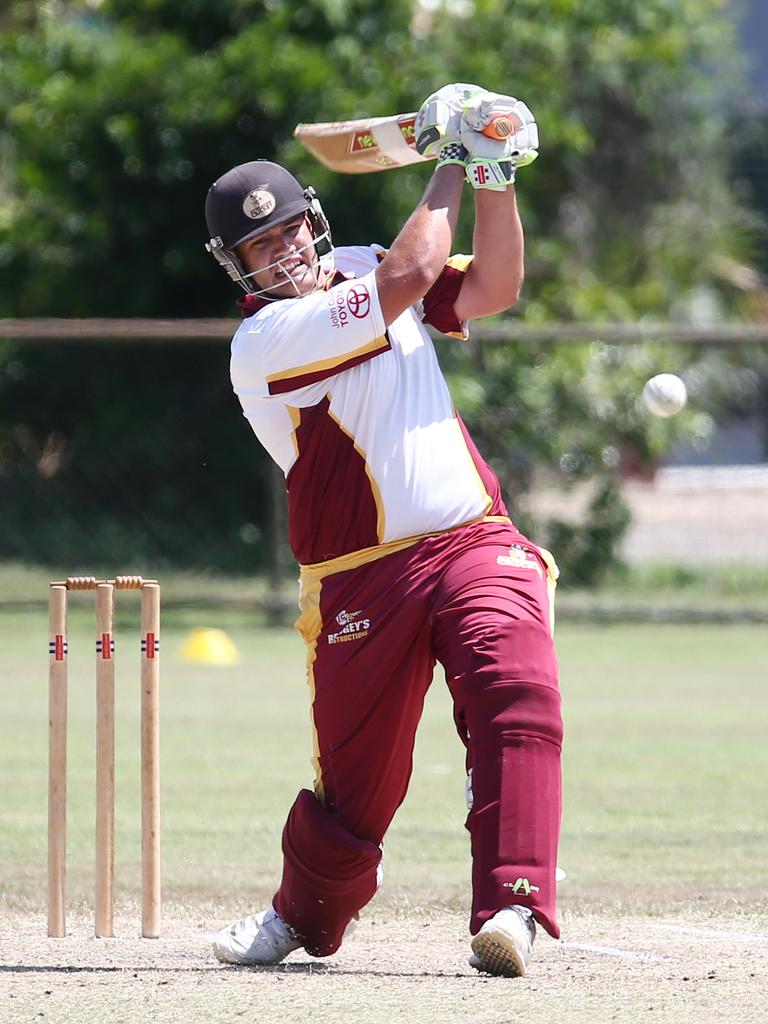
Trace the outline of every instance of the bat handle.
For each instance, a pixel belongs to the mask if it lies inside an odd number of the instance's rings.
[[[514,115],[506,114],[502,114],[496,115],[492,114],[488,123],[483,129],[481,133],[490,138],[498,140],[504,140],[517,131],[522,127],[522,123]]]

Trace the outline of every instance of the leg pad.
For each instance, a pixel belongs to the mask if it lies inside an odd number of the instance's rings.
[[[301,790],[289,814],[283,833],[282,845],[284,860],[282,881],[273,901],[278,914],[301,938],[308,953],[314,956],[329,956],[339,948],[346,926],[359,910],[369,902],[377,889],[377,871],[381,858],[381,850],[376,844],[357,838],[336,822],[309,790]]]

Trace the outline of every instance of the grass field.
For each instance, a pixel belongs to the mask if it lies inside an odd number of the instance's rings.
[[[0,979],[0,1020],[26,1020],[18,1002],[45,1010],[46,990],[62,996],[55,1021],[80,1021],[76,988],[47,970],[92,970],[105,1000],[103,1020],[229,1020],[227,993],[259,998],[255,972],[239,972],[229,991],[206,952],[205,934],[269,899],[279,875],[279,831],[297,788],[310,784],[308,711],[301,642],[290,629],[268,631],[241,613],[185,611],[165,615],[162,642],[162,762],[164,910],[169,945],[136,942],[139,863],[138,758],[138,632],[133,595],[124,595],[118,620],[117,853],[118,918],[126,943],[90,941],[93,862],[94,727],[92,613],[84,594],[74,601],[70,627],[69,891],[71,939],[44,939],[47,722],[47,625],[44,613],[0,611],[0,911],[5,921]],[[565,807],[560,862],[568,874],[560,889],[565,946],[541,938],[529,976],[511,984],[521,1007],[547,1007],[550,1020],[633,1020],[641,1008],[646,1020],[722,1020],[717,1007],[744,1008],[735,1019],[752,1020],[750,1007],[768,1003],[765,973],[740,960],[721,983],[700,988],[683,982],[697,966],[680,966],[678,989],[649,1012],[658,981],[641,959],[664,961],[677,928],[752,935],[764,959],[768,944],[766,885],[768,743],[764,628],[759,626],[563,625],[557,630],[566,720]],[[447,689],[436,675],[418,738],[413,784],[385,842],[385,882],[360,927],[361,935],[335,960],[293,969],[301,975],[292,1001],[254,1019],[299,1021],[314,1009],[315,1020],[509,1021],[519,1017],[496,980],[473,978],[464,967],[469,852],[464,822],[462,749],[452,730]],[[162,949],[176,985],[212,984],[208,1011],[189,1000],[186,1013],[153,987],[151,1016],[131,1015],[132,996],[116,976],[133,965],[159,986],[156,961]],[[195,625],[226,626],[241,653],[241,665],[224,669],[184,664],[176,653],[187,631]],[[578,974],[624,992],[608,1017],[573,996]],[[438,998],[440,978],[460,978],[465,986],[447,1008]],[[268,972],[263,995],[285,992],[287,967]],[[576,949],[590,938],[621,953],[602,955]],[[411,941],[413,929],[429,941],[429,955]],[[681,945],[680,957],[693,956],[697,939]],[[376,983],[357,991],[357,979],[368,974]],[[312,977],[322,977],[322,999],[313,988]],[[395,951],[387,950],[385,934],[395,935]],[[98,973],[106,958],[116,975]],[[678,979],[667,961],[659,969]]]

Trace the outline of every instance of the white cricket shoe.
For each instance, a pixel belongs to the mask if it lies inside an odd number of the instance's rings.
[[[272,907],[262,912],[242,919],[221,931],[215,936],[212,946],[214,954],[219,961],[231,964],[265,966],[278,964],[290,953],[302,947],[301,943]]]
[[[528,908],[513,905],[499,911],[483,925],[471,942],[473,954],[468,961],[470,966],[481,972],[497,976],[512,977],[523,977],[531,955],[535,936],[535,923]]]

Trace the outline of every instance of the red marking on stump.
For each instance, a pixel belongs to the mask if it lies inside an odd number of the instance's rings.
[[[112,645],[111,644],[111,635],[108,633],[102,633],[101,640],[100,652],[102,660],[111,660]]]

